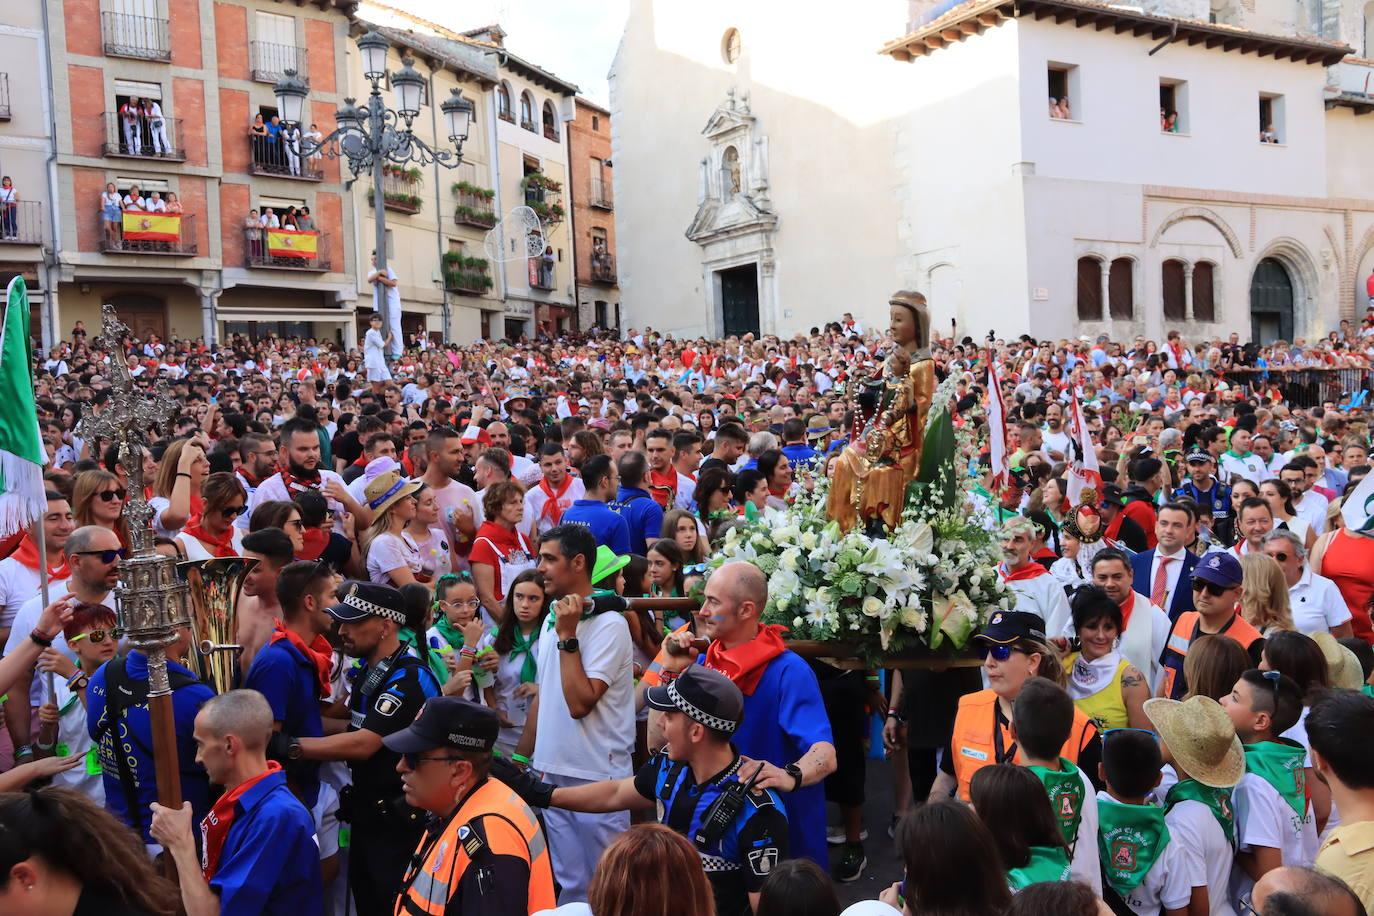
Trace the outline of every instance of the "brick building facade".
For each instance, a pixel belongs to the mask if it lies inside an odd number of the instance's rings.
[[[608,111],[579,96],[576,100],[576,117],[568,126],[570,189],[575,260],[574,271],[579,322],[580,327],[619,328],[620,322],[615,252],[615,230],[611,148],[611,117]]]

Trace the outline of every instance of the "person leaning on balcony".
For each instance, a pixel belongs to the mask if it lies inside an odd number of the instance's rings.
[[[168,192],[165,202],[165,211],[169,214],[181,214],[184,212],[177,196],[174,192]]]
[[[119,109],[123,133],[125,152],[129,155],[141,155],[142,149],[142,109],[139,98],[131,96]]]
[[[296,222],[297,228],[302,231],[315,231],[316,227],[312,215],[311,217],[309,206],[301,208],[297,217]]]
[[[0,233],[4,239],[11,240],[18,238],[18,204],[19,198],[10,176],[6,175],[0,178]]]
[[[150,198],[146,204],[146,211],[152,213],[165,213],[167,209],[166,202],[162,199],[159,191],[152,191]]]
[[[251,141],[253,162],[258,163],[266,163],[267,130],[262,113],[254,115],[249,131]]]
[[[146,121],[153,154],[162,156],[169,155],[172,151],[166,130],[166,124],[161,107],[157,100],[147,99],[143,103],[142,114]]]
[[[118,247],[120,236],[122,216],[121,211],[122,201],[114,182],[108,182],[100,198],[100,210],[107,247]]]
[[[252,209],[244,222],[245,234],[248,244],[251,258],[260,258],[262,250],[261,243],[262,234],[259,214],[256,209]]]
[[[279,218],[270,207],[264,207],[258,224],[263,228],[273,229],[280,228],[281,224]]]
[[[122,203],[124,211],[137,212],[147,212],[147,200],[142,197],[140,189],[137,185],[132,185],[129,190],[128,194],[123,197]]]

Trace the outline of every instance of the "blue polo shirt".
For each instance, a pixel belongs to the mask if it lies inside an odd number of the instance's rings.
[[[307,659],[285,638],[265,645],[256,655],[243,684],[245,688],[256,690],[263,694],[272,710],[274,720],[282,722],[282,732],[293,737],[318,737],[323,735],[322,720],[318,694],[318,677],[313,661]],[[293,761],[290,775],[306,806],[313,807],[317,801],[319,788],[319,763],[311,761]]]
[[[661,536],[664,511],[653,498],[647,490],[640,488],[629,488],[622,486],[618,491],[616,500],[609,504],[609,508],[620,515],[628,525],[631,552],[641,555],[647,554],[647,545]]]
[[[732,740],[741,755],[782,767],[795,762],[816,742],[833,743],[833,735],[815,674],[801,657],[789,650],[769,662],[754,692],[744,697],[744,717]],[[792,792],[779,792],[788,818],[790,855],[809,858],[828,868],[824,786],[822,782]]]
[[[625,518],[601,501],[589,499],[578,499],[562,515],[561,520],[562,524],[576,524],[588,527],[599,545],[605,545],[618,555],[625,555],[631,552],[630,530]]]
[[[782,447],[781,451],[788,459],[790,464],[797,470],[809,470],[815,463],[820,456],[816,450],[804,443],[794,443]]]
[[[277,770],[258,781],[236,801],[233,820],[209,886],[219,896],[221,916],[276,914],[283,916],[323,916],[320,857],[312,815],[287,787],[285,774]]]
[[[101,766],[107,807],[120,821],[132,827],[137,819],[145,845],[155,843],[149,832],[151,819],[150,804],[157,800],[150,717],[147,703],[124,706],[120,722],[104,729],[107,707],[107,670],[112,662],[104,664],[91,677],[88,691],[87,728],[96,745]],[[192,806],[193,816],[198,822],[209,810],[209,782],[204,769],[195,760],[196,748],[192,733],[195,718],[202,705],[214,696],[213,689],[197,681],[173,690],[172,701],[182,795]],[[136,650],[128,652],[124,667],[130,681],[147,683],[148,675],[146,654]],[[130,813],[116,753],[121,745],[132,779],[138,811]],[[169,659],[167,663],[169,674],[194,679],[193,672]]]

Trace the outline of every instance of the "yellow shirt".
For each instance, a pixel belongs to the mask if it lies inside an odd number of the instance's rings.
[[[1120,661],[1111,681],[1098,692],[1086,697],[1074,700],[1075,705],[1082,713],[1095,722],[1100,730],[1128,727],[1129,723],[1129,713],[1125,704],[1121,683],[1122,675],[1131,662],[1123,657]],[[1074,652],[1062,661],[1066,674],[1072,675],[1073,665],[1080,653]]]
[[[1374,912],[1374,822],[1365,821],[1339,825],[1329,833],[1315,860],[1315,867],[1319,870],[1344,881],[1361,900],[1367,910]]]

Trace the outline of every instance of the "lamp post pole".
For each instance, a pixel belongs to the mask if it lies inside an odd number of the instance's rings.
[[[376,263],[378,278],[373,285],[376,309],[381,315],[384,329],[392,329],[392,318],[390,311],[389,290],[382,280],[387,277],[388,267],[386,237],[384,174],[387,159],[385,144],[387,135],[385,123],[385,109],[378,83],[374,81],[369,101],[369,149],[372,173]],[[398,335],[392,346],[384,351],[400,352],[403,344]]]

